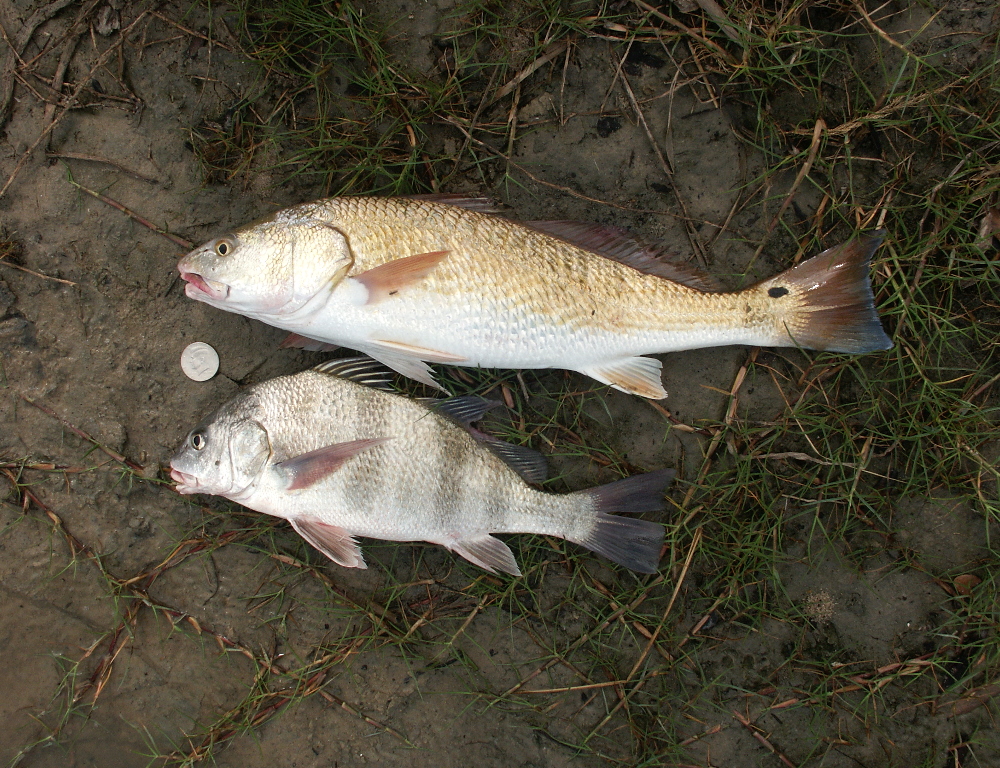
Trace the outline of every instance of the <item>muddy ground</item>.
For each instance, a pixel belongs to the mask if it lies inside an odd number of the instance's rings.
[[[0,202],[2,223],[18,250],[0,270],[0,453],[10,474],[0,482],[0,764],[31,766],[142,766],[171,751],[194,758],[210,749],[205,734],[255,695],[269,663],[287,671],[328,655],[322,677],[269,678],[270,689],[313,694],[288,705],[272,696],[273,709],[234,735],[220,725],[212,738],[232,738],[212,755],[222,766],[490,765],[547,766],[633,762],[635,735],[625,723],[614,687],[542,695],[516,704],[496,698],[544,667],[551,655],[592,631],[597,623],[577,580],[553,567],[532,584],[539,623],[521,621],[509,606],[477,605],[476,574],[431,547],[365,542],[370,570],[350,573],[309,552],[283,522],[269,525],[218,501],[178,497],[161,470],[193,424],[244,385],[305,368],[323,357],[278,347],[285,333],[186,299],[174,265],[184,249],[73,186],[71,180],[106,195],[181,238],[197,243],[275,209],[323,194],[321,185],[305,180],[283,181],[262,166],[231,180],[207,183],[189,132],[206,121],[216,121],[263,78],[218,24],[211,46],[198,37],[213,18],[234,21],[233,10],[165,4],[140,19],[126,37],[88,15],[65,74],[66,92],[90,73],[89,106],[70,110],[38,144],[53,116],[42,83],[17,84],[0,149],[3,180],[33,148]],[[874,547],[860,564],[803,526],[775,573],[785,600],[814,612],[812,626],[769,617],[720,627],[697,664],[657,680],[662,717],[648,725],[679,748],[660,762],[724,766],[780,765],[779,759],[732,715],[747,706],[736,692],[797,685],[796,671],[776,676],[791,648],[851,649],[860,671],[877,670],[922,654],[949,600],[933,576],[976,562],[986,551],[986,525],[980,511],[942,490],[935,498],[901,498],[893,525],[914,555],[902,568],[892,552]],[[613,223],[664,241],[688,259],[692,249],[661,161],[616,77],[622,49],[591,38],[524,82],[517,115],[522,130],[513,145],[511,181],[495,163],[485,178],[468,169],[445,190],[492,195],[523,219],[574,219]],[[626,73],[706,251],[709,269],[731,286],[788,266],[790,241],[772,241],[745,277],[744,271],[778,205],[739,208],[740,190],[762,171],[762,160],[735,132],[747,115],[719,104],[663,54],[650,44],[630,59]],[[900,691],[881,723],[851,716],[850,708],[772,710],[755,721],[759,731],[796,766],[958,765],[952,746],[990,722],[996,708],[981,707],[957,717],[908,704]],[[600,390],[607,410],[588,405],[602,440],[637,470],[671,466],[693,481],[706,438],[677,428],[641,399]],[[664,379],[674,424],[722,419],[747,348],[725,348],[664,356]],[[392,28],[399,46],[419,69],[431,69],[440,54],[434,44],[451,0],[389,1],[370,11],[407,21]],[[387,605],[384,621],[410,626],[437,600],[447,606],[420,645],[372,642],[372,604]],[[221,372],[205,384],[187,380],[178,366],[181,349],[198,339],[220,352]],[[696,558],[670,621],[684,633],[711,613],[711,597],[698,592]],[[745,388],[739,404],[747,418],[769,419],[783,408],[782,394],[763,375]],[[565,491],[615,479],[609,471],[578,457],[555,458]],[[612,679],[639,659],[641,637],[623,630],[603,650]],[[35,55],[69,29],[83,6],[70,5],[38,28],[24,55]],[[651,597],[666,607],[686,552],[671,552]],[[528,684],[535,689],[581,685],[573,669],[555,664]],[[31,16],[35,3],[3,1],[3,26],[10,35]],[[525,375],[528,396],[565,386],[566,374]],[[590,571],[605,583],[636,578],[595,562]],[[1000,738],[974,764],[1000,764]],[[537,553],[538,544],[510,538],[520,559]],[[924,17],[896,16],[886,29],[909,29]],[[799,352],[764,352],[759,359],[800,361]],[[120,10],[121,28],[136,21],[139,5]],[[820,202],[803,190],[795,206],[810,211]],[[442,128],[435,135],[443,147],[463,138]],[[572,747],[599,726],[588,751]],[[860,187],[879,183],[876,172],[852,181]],[[184,541],[213,541],[208,556]]]

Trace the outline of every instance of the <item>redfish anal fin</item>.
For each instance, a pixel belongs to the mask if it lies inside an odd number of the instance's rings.
[[[302,517],[289,520],[295,531],[311,545],[336,563],[344,567],[366,569],[367,567],[359,547],[349,532],[342,528],[328,524],[314,518]]]
[[[774,277],[759,283],[748,290],[766,291],[768,298],[774,300],[776,311],[782,300],[798,300],[799,306],[794,326],[788,329],[794,344],[809,349],[856,354],[890,349],[894,345],[882,328],[875,306],[869,275],[872,256],[883,240],[884,231],[875,231],[834,247]]]
[[[348,459],[385,442],[391,438],[383,437],[379,438],[369,438],[334,444],[306,453],[276,464],[275,468],[287,481],[286,490],[292,491],[309,487],[336,471]]]
[[[664,505],[664,490],[674,478],[675,472],[671,469],[663,469],[631,477],[577,493],[588,497],[596,511],[594,526],[587,536],[570,540],[619,564],[640,573],[656,573],[665,533],[663,525],[649,521],[613,515],[609,512],[641,513],[661,510]]]
[[[423,279],[448,255],[449,251],[441,250],[396,259],[351,277],[365,286],[368,292],[366,304],[370,305],[387,299],[407,287]]]
[[[513,576],[521,576],[519,568],[509,547],[503,542],[488,534],[478,538],[459,541],[446,544],[452,551],[478,566],[490,572],[502,571]]]
[[[661,362],[653,358],[637,356],[607,362],[578,369],[582,373],[622,391],[655,400],[664,399],[667,395],[661,383]]]

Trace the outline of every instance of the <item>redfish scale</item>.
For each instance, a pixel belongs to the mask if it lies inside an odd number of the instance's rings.
[[[448,206],[431,206],[421,203],[401,209],[390,200],[371,203],[366,221],[357,227],[347,226],[358,255],[355,273],[383,263],[391,258],[436,250],[450,250],[448,258],[424,280],[421,287],[442,297],[450,296],[463,303],[472,296],[487,315],[507,317],[519,311],[576,329],[596,329],[627,333],[739,325],[733,314],[734,304],[726,294],[708,294],[644,273],[504,219]]]

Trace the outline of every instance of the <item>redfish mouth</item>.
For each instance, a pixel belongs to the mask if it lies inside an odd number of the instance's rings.
[[[172,468],[170,474],[171,479],[177,483],[176,490],[181,494],[192,494],[198,492],[198,483],[197,478]]]
[[[209,299],[215,301],[223,301],[229,296],[230,286],[205,278],[197,273],[181,271],[180,276],[186,282],[185,293],[189,298],[198,299]]]

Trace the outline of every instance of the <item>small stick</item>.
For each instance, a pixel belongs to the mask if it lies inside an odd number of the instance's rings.
[[[729,38],[743,47],[743,43],[739,35],[735,30],[732,23],[721,6],[714,0],[694,0],[707,14],[713,18],[723,31]]]
[[[49,152],[45,155],[50,158],[67,159],[72,159],[105,164],[110,165],[126,174],[143,181],[156,184],[156,179],[145,176],[118,163],[109,159],[101,157],[72,152]]]
[[[0,265],[10,267],[22,271],[40,278],[50,280],[69,285],[76,286],[77,283],[67,280],[46,275],[12,263],[5,260],[4,256],[0,256]]]
[[[655,631],[649,639],[641,655],[627,676],[625,681],[631,681],[648,656],[672,609],[684,581],[694,555],[701,541],[703,530],[700,526],[696,530],[690,547],[670,600]],[[620,708],[627,707],[630,696],[637,692],[651,676],[655,676],[654,672],[646,671],[629,691],[620,697],[618,701],[597,726],[592,729],[584,740],[585,744],[605,726]]]
[[[602,682],[546,689],[530,690],[523,691],[526,694],[550,694],[571,692],[620,686],[628,682],[627,680],[614,680]],[[655,677],[667,674],[667,670],[659,670],[650,674],[649,677]]]
[[[533,181],[544,186],[558,190],[576,198],[622,210],[638,213],[657,215],[667,215],[676,218],[680,217],[668,211],[639,208],[623,205],[606,200],[590,197],[568,187],[544,180],[533,174],[524,167],[513,161],[508,157],[485,142],[472,136],[463,121],[443,117],[442,121],[455,127],[466,136],[468,142],[474,143],[494,156],[506,160],[510,167],[514,168],[525,175]]]
[[[512,91],[538,69],[565,52],[569,46],[568,41],[562,40],[550,45],[544,54],[539,57],[521,71],[497,91],[494,95],[486,104],[488,106],[501,99]]]
[[[409,746],[413,746],[412,742],[401,733],[391,727],[377,721],[366,715],[340,698],[319,689],[319,695],[329,703],[338,705],[343,709],[361,719],[368,724],[381,729],[399,739]]]
[[[70,178],[69,183],[84,192],[122,212],[142,225],[168,239],[186,250],[194,249],[195,244],[160,228],[116,201],[84,186]]]
[[[219,47],[225,50],[233,52],[233,48],[222,43],[217,39],[213,39],[191,29],[187,28],[167,17],[162,15],[156,11],[150,11],[149,15],[153,16],[187,34],[201,39],[207,42],[211,45]]]
[[[673,607],[685,579],[694,555],[700,544],[703,534],[703,530],[700,526],[695,532],[680,574],[677,580],[671,597],[660,621],[652,635],[649,639],[640,657],[636,662],[626,679],[631,680],[650,653],[650,651],[666,621]]]
[[[791,187],[778,211],[771,221],[758,247],[750,261],[752,265],[763,251],[767,240],[782,216],[790,204],[801,183],[810,171],[817,155],[820,144],[820,139],[826,128],[826,124],[822,119],[818,119],[814,126],[810,148],[805,162],[799,171]]]
[[[694,30],[660,11],[642,0],[632,0],[636,5],[685,33],[710,48],[726,62],[732,66],[736,66],[738,63],[735,58],[717,44],[701,35]]]
[[[736,719],[749,730],[752,736],[760,743],[775,755],[783,764],[789,768],[796,768],[796,766],[783,754],[778,750],[757,730],[754,727],[750,721],[734,709],[733,714]]]
[[[113,459],[133,470],[138,472],[142,472],[143,468],[139,465],[113,450],[103,445],[84,431],[76,427],[46,406],[22,394],[21,396],[23,400],[60,422],[78,436],[92,444]]]
[[[702,267],[707,267],[707,260],[703,245],[698,237],[688,212],[687,207],[675,183],[672,169],[668,163],[647,123],[629,82],[626,74],[622,71],[621,80],[638,118],[641,123],[659,161],[681,210],[687,236],[692,247]]]

